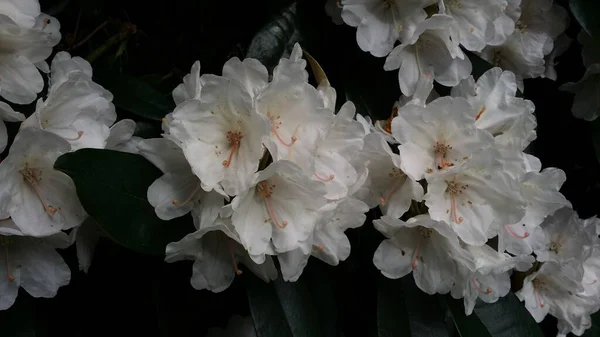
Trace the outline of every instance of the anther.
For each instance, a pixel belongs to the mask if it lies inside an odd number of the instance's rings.
[[[84,133],[83,131],[78,131],[77,133],[77,137],[73,138],[68,138],[64,137],[65,140],[70,141],[75,141],[80,140]]]

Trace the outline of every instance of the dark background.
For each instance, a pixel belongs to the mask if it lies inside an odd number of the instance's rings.
[[[223,63],[231,57],[245,57],[253,39],[265,26],[279,46],[292,46],[287,41],[299,41],[321,65],[338,94],[338,105],[348,98],[356,103],[360,113],[379,119],[386,119],[400,94],[395,72],[383,72],[383,61],[359,50],[355,40],[355,28],[334,25],[324,11],[324,1],[300,0],[292,9],[290,0],[228,1],[158,0],[154,1],[128,0],[41,0],[43,10],[59,19],[64,41],[55,49],[69,51],[74,55],[88,57],[118,34],[124,34],[121,42],[108,46],[93,64],[97,78],[116,72],[134,76],[154,86],[167,98],[196,60],[200,60],[202,72],[220,74]],[[102,238],[97,248],[89,274],[79,273],[74,246],[62,252],[72,271],[71,284],[61,288],[54,299],[33,299],[22,289],[14,307],[0,314],[0,336],[203,336],[210,327],[225,326],[231,314],[249,315],[246,287],[256,280],[246,272],[227,290],[219,294],[195,290],[189,285],[192,262],[164,263],[161,258],[136,253]],[[584,72],[578,43],[574,41],[569,50],[557,59],[558,81],[539,79],[525,81],[524,97],[535,102],[539,136],[533,146],[533,154],[539,157],[545,167],[551,166],[563,169],[568,178],[562,190],[582,218],[598,214],[600,203],[600,168],[594,145],[594,129],[599,129],[598,124],[575,119],[570,112],[572,96],[557,90],[561,83],[579,80]],[[382,238],[368,222],[363,228],[347,231],[352,243],[352,255],[335,269],[312,258],[302,279],[312,288],[328,289],[335,302],[324,317],[334,317],[339,336],[376,336],[377,286],[381,281],[372,263],[372,255]],[[146,120],[128,111],[118,110],[119,118],[132,118],[140,122],[139,134],[148,137],[159,137],[160,122]],[[277,47],[267,48],[263,59],[270,68],[282,54]],[[550,317],[542,325],[548,336],[555,336],[555,321]],[[573,19],[567,34],[575,40],[579,28]],[[105,26],[83,44],[79,42],[106,20]],[[283,10],[287,13],[284,19],[272,22]],[[369,219],[380,216],[371,210]],[[327,301],[317,296],[316,302]]]

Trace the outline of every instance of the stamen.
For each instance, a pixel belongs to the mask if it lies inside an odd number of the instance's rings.
[[[242,272],[239,268],[238,270],[238,265],[237,261],[235,257],[234,250],[231,244],[231,239],[227,238],[226,241],[227,239],[228,250],[232,259],[233,267],[235,272],[238,276],[242,274]]]
[[[192,200],[194,196],[195,196],[201,185],[199,182],[193,191],[182,204],[181,202],[180,204],[179,200],[175,199],[172,200],[172,204],[177,206],[181,206],[185,205]]]
[[[23,176],[25,180],[29,183],[40,200],[46,212],[51,216],[55,214],[59,210],[52,206],[48,205],[42,196],[37,183],[41,180],[41,170],[37,169],[32,169],[26,168],[19,171]]]
[[[270,118],[271,124],[271,131],[282,145],[289,147],[293,145],[296,141],[297,139],[295,136],[295,134],[291,137],[291,141],[288,143],[284,141],[277,131],[277,130],[281,124],[281,122],[275,120],[280,118],[280,116],[275,117],[268,115],[269,120]]]
[[[487,288],[485,291],[481,289],[481,285],[476,278],[477,277],[474,277],[471,279],[473,284],[477,290],[481,293],[486,294],[490,294],[492,293],[492,289],[491,288]]]
[[[440,160],[440,164],[438,165],[438,169],[440,170],[446,168],[454,166],[455,165],[451,162],[446,160],[447,152],[453,148],[449,145],[445,145],[444,143],[435,142],[437,143],[433,146],[435,153],[439,154]]]
[[[243,136],[240,131],[236,132],[228,131],[226,135],[228,141],[231,148],[229,154],[228,159],[222,162],[222,165],[227,168],[230,166],[232,159],[233,155],[239,148],[239,146],[243,137]]]
[[[332,181],[335,177],[335,175],[334,174],[330,174],[327,178],[324,178],[320,176],[315,172],[314,175],[317,179],[323,182],[327,182]]]
[[[2,245],[4,246],[5,262],[5,266],[6,270],[7,278],[9,281],[14,281],[15,279],[15,278],[10,272],[9,260],[8,245],[9,244],[5,243]]]
[[[523,239],[529,237],[530,233],[526,231],[523,235],[519,235],[515,232],[512,229],[509,225],[505,225],[505,228],[509,234],[510,235],[513,237],[520,239]]]
[[[393,184],[388,191],[388,192],[385,197],[381,197],[379,200],[381,204],[381,205],[385,206],[387,202],[389,202],[392,196],[397,189],[401,181],[401,179],[397,179]]]
[[[69,141],[76,141],[80,139],[84,133],[83,131],[78,131],[77,133],[77,137],[73,138],[62,137],[66,140]]]
[[[540,308],[544,308],[545,306],[545,305],[541,296],[540,291],[536,289],[534,291],[536,298],[536,299],[539,304]]]
[[[264,199],[271,222],[279,228],[285,228],[289,222],[285,221],[280,222],[277,218],[270,201],[275,185],[271,185],[266,181],[261,181],[257,186],[258,190],[262,195]]]
[[[296,135],[299,127],[299,125],[297,125],[291,138],[291,142],[290,149],[288,154],[288,158],[286,159],[290,160],[293,152],[294,146],[297,140],[297,139]]]
[[[588,285],[587,286],[596,284],[598,281],[597,279],[592,282],[590,283],[584,283],[584,285]]]
[[[476,121],[480,119],[481,115],[486,111],[486,106],[483,106],[478,113],[475,118]]]
[[[411,266],[413,270],[417,268],[418,257],[420,246],[420,241],[417,245],[413,254],[411,265]]]
[[[314,250],[318,253],[322,253],[324,250],[324,246],[320,245],[316,246],[315,245]]]
[[[451,195],[451,211],[454,223],[459,224],[463,222],[464,218],[462,217],[458,217],[457,215],[456,200],[456,193],[458,192],[462,193],[463,192],[461,191],[466,189],[467,185],[459,187],[457,183],[456,182],[456,176],[453,181],[454,182],[448,183],[448,187],[447,191],[449,191]]]

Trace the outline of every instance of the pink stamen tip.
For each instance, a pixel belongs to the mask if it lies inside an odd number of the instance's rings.
[[[78,131],[77,133],[77,137],[73,138],[64,138],[65,140],[70,141],[74,141],[78,140],[83,136],[84,132],[82,131]]]
[[[192,200],[194,196],[195,196],[201,185],[198,182],[198,184],[193,191],[186,199],[183,203],[179,203],[181,202],[177,199],[173,199],[172,201],[172,204],[177,206],[181,206],[185,205]]]
[[[420,245],[420,244],[421,243],[417,244],[417,245],[413,254],[412,263],[411,261],[411,266],[413,270],[417,268],[418,262],[418,257]]]
[[[529,232],[525,232],[523,235],[519,235],[515,232],[512,229],[509,225],[505,225],[505,228],[509,234],[510,235],[513,237],[520,239],[523,239],[529,237]]]
[[[15,280],[15,278],[10,272],[9,254],[7,244],[4,245],[5,261],[5,266],[6,270],[7,278],[11,282]]]
[[[326,178],[321,177],[320,175],[315,172],[314,175],[317,179],[323,182],[327,182],[332,181],[335,177],[335,175],[331,174]]]

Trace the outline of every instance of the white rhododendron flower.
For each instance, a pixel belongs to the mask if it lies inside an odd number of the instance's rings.
[[[492,145],[493,141],[492,135],[475,127],[475,121],[471,113],[472,107],[464,98],[457,98],[443,97],[435,100],[424,107],[413,105],[408,105],[403,108],[402,113],[392,121],[392,134],[400,143],[399,149],[401,162],[400,167],[407,174],[414,179],[419,180],[425,176],[438,172],[445,171],[467,160],[474,154]]]
[[[464,80],[457,86],[452,89],[452,97],[462,97],[468,100],[472,107],[470,111],[474,116],[476,127],[487,131],[493,135],[497,142],[505,143],[519,141],[523,150],[536,137],[535,128],[536,120],[533,114],[535,107],[531,101],[516,97],[517,87],[515,75],[509,71],[504,71],[496,67],[487,71],[475,82],[472,77]]]
[[[515,22],[514,31],[502,45],[489,46],[483,49],[480,56],[493,65],[513,72],[520,78],[532,78],[543,76],[546,70],[545,63],[545,56],[551,53],[554,47],[554,41],[566,28],[568,16],[563,8],[553,3],[553,0],[522,0],[519,7],[515,7],[516,3],[507,6],[507,13]]]
[[[410,177],[401,169],[402,165],[401,157],[393,152],[380,133],[371,133],[364,137],[364,148],[359,159],[367,163],[370,181],[368,198],[365,200],[370,207],[380,206],[384,214],[395,218],[399,218],[409,209],[412,200],[421,201],[424,194],[423,187],[414,179]]]
[[[297,164],[308,174],[315,173],[314,155],[320,140],[325,137],[333,118],[333,111],[325,106],[325,102],[319,92],[307,82],[309,78],[304,69],[305,62],[299,63],[294,61],[301,56],[301,48],[296,44],[289,59],[282,59],[279,65],[275,68],[273,81],[269,85],[257,98],[257,111],[270,121],[269,141],[265,144],[274,160],[290,160]]]
[[[179,241],[171,243],[166,247],[165,262],[173,262],[181,260],[194,260],[191,284],[197,290],[207,289],[213,292],[222,292],[230,286],[236,276],[243,272],[237,267],[240,262],[257,276],[267,282],[277,277],[277,271],[270,257],[260,264],[256,264],[239,242],[239,238],[231,224],[231,219],[218,218],[212,223],[205,223],[195,232],[187,235]]]
[[[370,52],[373,56],[382,57],[390,53],[397,39],[403,42],[409,41],[417,28],[418,24],[425,20],[427,16],[424,8],[435,3],[435,0],[392,0],[388,1],[372,0],[341,0],[342,11],[341,16],[345,23],[349,25],[357,28],[356,38],[359,46],[362,50]]]
[[[71,149],[68,142],[52,133],[37,129],[25,129],[18,133],[8,155],[0,164],[0,190],[4,192],[0,197],[0,213],[4,214],[3,218],[11,217],[15,224],[24,235],[40,237],[54,234],[80,225],[87,216],[77,197],[75,185],[69,176],[62,172],[53,169],[53,165],[57,158]]]
[[[268,131],[268,121],[262,116],[254,111],[250,95],[238,82],[229,78],[205,75],[201,101],[192,99],[179,105],[167,120],[170,136],[180,142],[182,149],[194,172],[202,182],[204,188],[208,191],[213,189],[223,190],[230,195],[238,194],[249,186],[250,180],[257,169],[259,160],[263,154],[261,141]]]
[[[482,50],[495,36],[495,20],[499,18],[507,5],[507,0],[438,0],[438,6],[441,14],[446,14],[452,16],[456,21],[459,28],[460,44],[464,46],[467,50],[476,51]]]
[[[575,83],[572,82],[566,83],[561,86],[561,90],[563,90],[574,94],[574,101],[571,110],[575,117],[589,121],[593,121],[600,116],[600,103],[598,102],[598,98],[600,91],[600,63],[596,63],[591,65],[586,71],[582,79]]]
[[[319,209],[325,205],[326,188],[324,183],[313,180],[302,172],[300,167],[289,161],[281,160],[269,165],[266,169],[255,174],[249,189],[234,198],[231,204],[233,225],[238,233],[242,244],[252,256],[265,254],[271,242],[277,252],[283,253],[299,248],[308,251],[311,247],[307,240],[313,231],[319,218]]]
[[[136,125],[135,121],[128,119],[123,119],[112,125],[109,130],[109,135],[106,141],[106,149],[109,149],[122,152],[133,153],[138,153],[138,145],[142,138],[134,136]]]
[[[456,260],[463,263],[473,265],[472,259],[467,252],[461,248],[457,237],[447,223],[435,221],[425,216],[413,217],[406,222],[385,216],[373,222],[376,228],[388,238],[381,243],[374,255],[373,262],[383,275],[389,278],[400,278],[412,272],[416,284],[420,289],[429,294],[439,293],[444,294],[450,291],[456,279]]]
[[[469,266],[458,264],[457,275],[457,279],[451,293],[454,298],[464,298],[465,313],[470,316],[478,298],[487,303],[495,303],[499,298],[507,295],[510,290],[510,275],[509,271],[514,268],[521,271],[525,271],[532,267],[532,263],[536,260],[533,256],[514,257],[507,254],[501,253],[486,245],[478,246],[465,245],[465,249],[470,253],[473,258],[475,265],[475,270],[469,269]]]
[[[106,141],[110,134],[110,127],[116,119],[115,107],[112,103],[113,95],[98,84],[93,82],[91,68],[88,62],[78,57],[71,58],[67,52],[61,52],[56,55],[52,63],[51,78],[48,96],[45,100],[38,100],[35,112],[25,121],[21,124],[21,128],[39,128],[57,134],[69,142],[73,150],[84,148],[102,148],[106,147]]]
[[[0,55],[0,77],[3,81],[0,85],[0,96],[11,102],[19,104],[28,104],[34,101],[44,86],[44,80],[36,67],[38,66],[43,69],[47,68],[45,61],[50,55],[54,46],[58,44],[61,38],[59,21],[54,18],[39,12],[39,3],[29,0],[23,1],[3,1],[0,5],[0,40],[3,46]]]
[[[5,310],[12,306],[18,294],[19,287],[23,287],[32,297],[50,298],[55,296],[59,287],[69,284],[71,274],[69,268],[61,256],[56,252],[56,248],[67,248],[72,242],[65,233],[60,232],[41,238],[26,236],[11,219],[0,221],[0,255],[4,255],[0,262],[0,310]]]
[[[436,14],[419,24],[410,40],[396,47],[387,58],[384,66],[385,70],[399,69],[398,77],[401,91],[405,96],[412,96],[418,87],[418,83],[428,77],[445,86],[453,86],[458,84],[460,80],[466,78],[470,75],[472,68],[471,62],[462,51],[459,46],[459,31],[455,20],[450,16]]]
[[[200,62],[196,61],[192,66],[190,73],[184,76],[183,83],[179,84],[173,91],[172,94],[174,102],[178,105],[189,99],[200,99],[201,90],[203,85],[203,81],[200,75]]]
[[[448,223],[461,239],[468,244],[475,245],[482,245],[487,241],[489,230],[494,231],[494,227],[517,222],[525,215],[525,204],[518,192],[518,188],[510,176],[502,170],[496,152],[489,150],[480,153],[467,162],[457,166],[453,167],[443,174],[436,175],[428,179],[428,191],[424,197],[432,219]]]

